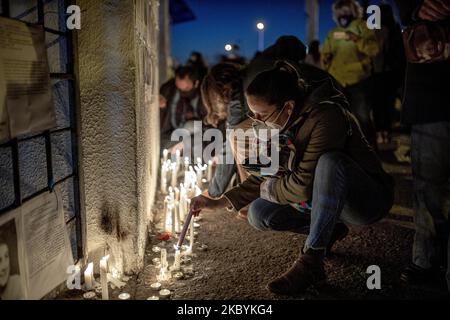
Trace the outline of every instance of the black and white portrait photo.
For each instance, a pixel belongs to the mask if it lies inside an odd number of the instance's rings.
[[[24,298],[24,288],[20,274],[18,251],[17,231],[14,218],[1,225],[0,228],[0,300],[18,300]]]

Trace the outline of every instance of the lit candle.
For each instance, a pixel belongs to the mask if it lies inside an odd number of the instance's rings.
[[[171,291],[167,289],[164,289],[160,291],[159,290],[159,294],[160,298],[164,299],[168,299],[170,297],[171,293]]]
[[[174,225],[175,223],[175,233],[179,233],[180,231],[180,218],[179,207],[179,203],[180,202],[176,201],[174,206],[175,220]]]
[[[173,163],[171,169],[172,174],[171,179],[172,177],[171,181],[171,185],[172,187],[176,187],[177,183],[177,176],[178,174],[177,167],[176,163]]]
[[[153,246],[152,249],[153,252],[156,253],[160,253],[161,252],[161,248],[158,246]]]
[[[163,160],[165,163],[168,159],[168,155],[169,151],[166,149],[164,149],[163,152]]]
[[[151,296],[146,299],[148,300],[159,300],[159,297],[157,296]]]
[[[92,290],[94,285],[93,265],[93,263],[92,262],[90,263],[89,263],[84,273],[85,289],[88,291]]]
[[[172,236],[175,236],[176,231],[176,211],[175,213],[176,208],[177,207],[172,204],[170,209],[171,213],[171,230]]]
[[[100,274],[101,280],[102,296],[102,300],[109,300],[108,281],[107,275],[108,269],[108,263],[109,255],[107,255],[100,260]]]
[[[121,300],[129,300],[131,296],[130,295],[129,293],[123,293],[119,294],[118,298]]]
[[[180,150],[176,150],[175,158],[177,169],[179,169],[181,165],[181,163]]]
[[[202,177],[203,173],[202,172],[202,168],[200,166],[196,166],[195,168],[196,172],[196,182],[198,186],[202,186]]]
[[[185,157],[184,160],[184,170],[187,171],[190,163],[189,158],[190,157]]]
[[[158,280],[161,281],[166,281],[170,279],[170,274],[168,271],[167,251],[166,249],[162,249],[161,252],[161,266],[160,273],[158,277]]]
[[[157,282],[156,283],[152,283],[150,286],[153,291],[158,291],[160,290],[162,286],[161,283]]]
[[[183,278],[184,274],[181,272],[176,272],[173,276],[173,277],[175,280],[179,280]]]
[[[83,294],[83,298],[87,300],[91,300],[96,298],[96,293],[92,291],[88,291],[90,292],[87,292]]]

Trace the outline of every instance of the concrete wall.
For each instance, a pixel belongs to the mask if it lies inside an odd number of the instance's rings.
[[[89,261],[97,261],[106,249],[111,256],[111,266],[120,271],[136,271],[142,266],[147,230],[156,182],[159,141],[159,129],[157,97],[158,80],[156,55],[151,61],[145,61],[157,48],[157,15],[147,15],[147,21],[154,28],[148,27],[147,32],[143,32],[144,9],[149,2],[142,0],[80,0],[76,2],[81,8],[82,14],[81,29],[78,33],[79,73],[81,104],[81,127],[82,175],[86,220],[87,252]],[[148,85],[144,80],[145,65],[151,66],[148,70]],[[153,1],[147,7],[157,10],[157,2]]]

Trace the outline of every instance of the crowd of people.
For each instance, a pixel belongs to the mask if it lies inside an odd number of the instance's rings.
[[[381,29],[368,29],[361,6],[354,0],[336,0],[333,5],[333,18],[337,26],[329,32],[322,46],[316,39],[306,47],[296,36],[281,36],[276,42],[247,63],[239,56],[228,57],[208,70],[201,53],[193,52],[187,63],[175,69],[175,77],[161,87],[160,98],[162,149],[168,149],[173,153],[183,148],[182,143],[171,141],[170,136],[175,129],[183,128],[194,134],[194,121],[202,121],[206,128],[253,130],[254,141],[243,140],[233,133],[223,139],[224,150],[231,149],[236,162],[232,163],[217,163],[215,173],[207,192],[191,200],[191,208],[196,215],[203,211],[227,208],[259,230],[291,231],[308,235],[296,261],[291,268],[268,284],[269,291],[281,294],[296,294],[325,279],[324,260],[336,241],[343,239],[349,232],[347,225],[371,225],[387,215],[394,202],[394,180],[384,170],[377,154],[379,146],[389,142],[394,119],[396,99],[403,98],[402,119],[405,126],[411,128],[411,154],[414,184],[415,235],[412,262],[401,275],[401,279],[410,284],[448,281],[450,288],[450,273],[445,275],[449,265],[448,261],[450,224],[446,210],[446,185],[450,177],[450,92],[446,86],[446,75],[450,75],[449,46],[450,3],[446,0],[396,0],[404,31],[402,35],[400,24],[394,18],[393,7],[381,4]],[[263,143],[259,131],[276,129],[279,133],[280,150],[289,156],[280,158],[280,171],[273,175],[263,175],[248,163],[248,143]]]

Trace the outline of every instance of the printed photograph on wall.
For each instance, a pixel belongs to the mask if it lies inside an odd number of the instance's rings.
[[[0,300],[15,300],[24,298],[24,286],[20,272],[19,261],[19,257],[18,240],[15,219],[11,218],[0,226]]]

